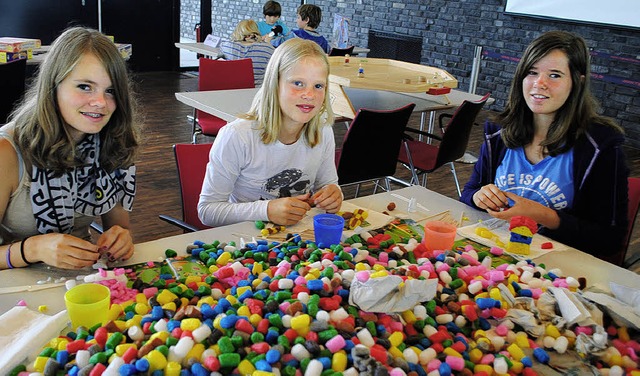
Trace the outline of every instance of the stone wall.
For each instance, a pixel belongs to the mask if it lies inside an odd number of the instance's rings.
[[[467,91],[469,86],[475,46],[482,46],[485,51],[503,56],[519,58],[528,43],[543,32],[556,29],[567,30],[577,33],[584,37],[592,50],[599,53],[592,61],[593,72],[604,76],[637,81],[640,77],[640,30],[515,16],[504,13],[504,0],[466,0],[462,1],[440,0],[427,1],[423,0],[318,0],[309,2],[320,6],[323,11],[323,21],[318,30],[331,41],[333,14],[340,14],[350,18],[350,38],[353,45],[366,47],[369,29],[422,37],[423,41],[421,63],[445,69],[459,80],[459,89]],[[593,92],[602,105],[603,113],[616,119],[626,130],[629,143],[640,148],[640,100],[639,89],[633,82],[625,84],[593,79]],[[490,109],[499,110],[504,106],[516,63],[502,58],[483,58],[478,79],[476,93],[491,92],[496,101]],[[227,38],[237,22],[246,18],[262,19],[262,0],[219,0],[212,3],[212,21],[213,35]],[[299,1],[280,1],[283,8],[283,18],[289,27],[295,28],[295,16]],[[199,8],[199,0],[183,0],[182,13],[191,15],[187,3]],[[193,23],[182,26],[182,34],[188,37],[193,35]],[[608,55],[635,60],[612,59]]]

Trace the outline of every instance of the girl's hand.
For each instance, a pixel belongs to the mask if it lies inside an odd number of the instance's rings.
[[[340,208],[342,203],[343,197],[341,190],[336,184],[332,184],[325,186],[319,190],[312,196],[310,200],[314,203],[314,205],[330,213],[336,213]]]
[[[25,258],[30,262],[36,262],[41,261],[49,265],[66,269],[78,269],[88,267],[94,264],[100,256],[98,246],[84,240],[68,234],[52,233],[54,234],[45,234],[31,237],[25,240],[23,244]]]
[[[489,209],[486,211],[493,217],[505,220],[509,220],[515,216],[526,216],[532,219],[537,223],[551,229],[555,229],[559,227],[560,223],[560,219],[556,211],[537,202],[520,196],[510,192],[504,192],[507,198],[513,201],[513,205],[508,210],[496,211]]]
[[[301,220],[311,208],[307,201],[309,198],[309,193],[300,196],[279,198],[274,200],[269,201],[267,212],[268,220],[276,224],[283,225],[293,225]]]
[[[478,208],[483,209],[489,211],[498,211],[501,209],[508,208],[509,206],[506,194],[493,184],[489,184],[484,186],[478,191],[473,195],[473,200],[475,204]]]
[[[97,243],[101,254],[106,253],[110,262],[117,261],[115,260],[123,261],[130,258],[134,252],[134,248],[132,236],[130,231],[118,225],[114,225],[102,234],[99,236]]]

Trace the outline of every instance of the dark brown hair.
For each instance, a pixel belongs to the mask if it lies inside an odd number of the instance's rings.
[[[508,147],[512,148],[524,146],[531,142],[534,134],[533,115],[526,103],[523,93],[523,80],[535,64],[553,50],[559,50],[565,53],[567,57],[572,83],[571,91],[566,101],[557,112],[553,121],[548,131],[546,139],[540,144],[547,148],[549,154],[553,156],[567,151],[574,145],[576,138],[584,132],[590,124],[595,123],[611,126],[622,132],[622,129],[611,119],[597,114],[598,105],[590,90],[590,54],[585,41],[582,37],[565,31],[549,31],[536,38],[527,48],[517,67],[511,86],[508,101],[504,111],[497,116],[497,120],[502,126],[502,137]]]

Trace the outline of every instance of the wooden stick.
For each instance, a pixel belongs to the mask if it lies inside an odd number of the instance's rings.
[[[404,230],[398,226],[392,223],[389,223],[391,226],[404,233],[410,236],[410,237],[414,236],[414,235]]]

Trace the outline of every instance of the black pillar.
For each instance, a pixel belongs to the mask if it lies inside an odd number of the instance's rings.
[[[212,20],[211,16],[212,12],[212,0],[201,0],[200,9],[201,16],[200,21],[200,39],[196,42],[203,42],[208,34],[212,34]]]

